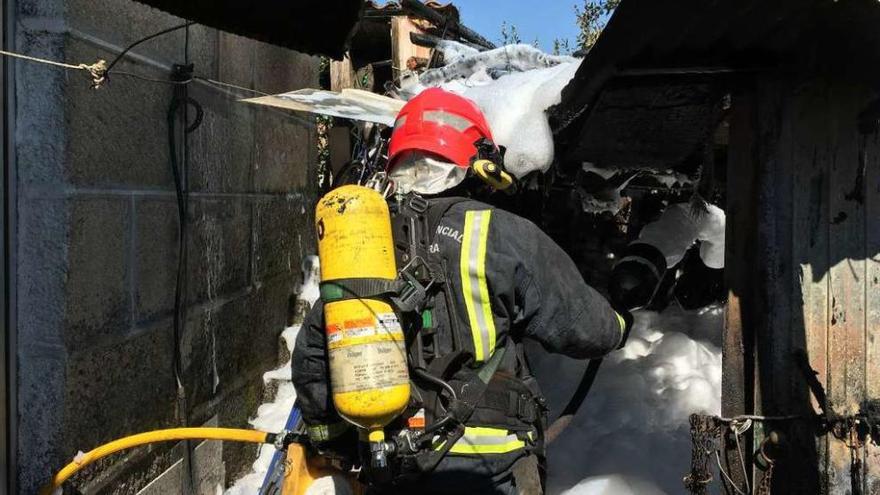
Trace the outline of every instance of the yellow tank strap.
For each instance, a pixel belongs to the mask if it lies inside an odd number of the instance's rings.
[[[494,350],[496,341],[496,332],[486,276],[486,257],[487,243],[492,211],[488,210],[466,211],[460,261],[460,272],[463,294],[473,340],[475,361],[482,362],[489,358]]]
[[[504,454],[525,448],[525,441],[520,439],[516,433],[503,429],[487,427],[465,427],[464,435],[453,445],[449,452],[456,454],[473,455],[496,454]],[[434,446],[434,450],[441,450],[445,444],[445,441]],[[528,432],[528,438],[534,440],[534,432]]]

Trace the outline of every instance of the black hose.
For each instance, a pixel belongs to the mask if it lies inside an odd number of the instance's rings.
[[[569,402],[563,410],[559,417],[546,429],[545,434],[546,442],[549,444],[570,424],[589,392],[594,382],[602,362],[602,358],[590,360],[579,385]]]
[[[426,371],[418,368],[414,368],[413,371],[416,376],[441,387],[449,393],[453,400],[457,400],[457,395],[453,387],[447,382],[441,379],[430,374]]]

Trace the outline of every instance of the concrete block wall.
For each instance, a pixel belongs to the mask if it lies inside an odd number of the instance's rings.
[[[172,314],[177,255],[177,212],[170,169],[166,117],[173,87],[117,75],[99,90],[91,89],[85,73],[20,62],[15,66],[15,204],[13,209],[14,317],[17,334],[18,481],[20,493],[32,493],[55,470],[77,453],[123,435],[175,425],[175,387],[172,370]],[[310,119],[235,102],[243,93],[192,82],[189,93],[205,108],[204,123],[189,137],[190,185],[188,297],[190,309],[181,349],[192,425],[212,420],[223,426],[244,427],[262,395],[261,373],[277,363],[278,343],[299,280],[302,257],[315,252],[311,215],[316,198],[316,133]],[[121,46],[184,21],[129,0],[18,0],[14,26],[17,51],[56,60],[91,63],[98,58],[111,60]],[[279,92],[318,85],[319,59],[196,25],[190,28],[190,58],[198,75],[266,92]],[[177,460],[170,447],[134,450],[95,465],[73,481],[82,493],[135,493]],[[169,76],[161,67],[184,61],[184,31],[177,31],[135,48],[135,58],[121,61],[117,69],[160,79]],[[254,448],[224,444],[225,473],[230,480],[249,468]]]

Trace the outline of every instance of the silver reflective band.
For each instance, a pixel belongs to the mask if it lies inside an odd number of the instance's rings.
[[[425,111],[422,117],[423,121],[436,123],[452,127],[460,132],[462,132],[473,126],[473,123],[467,119],[458,115],[441,110]]]
[[[492,210],[481,210],[479,211],[467,211],[465,215],[464,232],[460,257],[460,271],[462,290],[473,340],[475,360],[480,363],[491,356],[495,346],[496,332],[486,276],[486,250]]]

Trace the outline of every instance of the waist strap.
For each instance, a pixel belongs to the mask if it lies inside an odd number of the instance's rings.
[[[503,429],[487,427],[465,427],[464,434],[453,445],[448,452],[452,454],[473,455],[498,454],[504,454],[527,448],[526,440],[533,441],[535,436],[534,432],[514,432]],[[445,440],[439,442],[433,446],[434,450],[441,450],[445,445]]]

